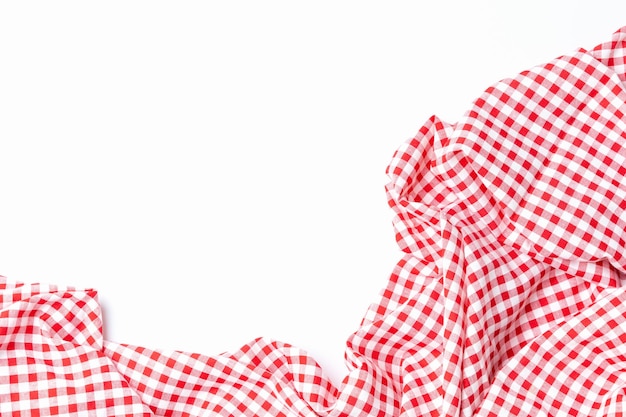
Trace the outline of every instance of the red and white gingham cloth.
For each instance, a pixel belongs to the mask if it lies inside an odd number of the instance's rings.
[[[402,255],[377,303],[372,304],[357,331],[347,340],[346,357],[349,372],[339,388],[332,385],[315,360],[291,345],[263,339],[255,340],[234,353],[215,356],[155,350],[103,341],[101,313],[95,291],[0,281],[0,416],[74,415],[79,416],[430,416],[561,416],[622,416],[626,409],[626,144],[626,26],[596,48],[566,55],[489,87],[456,124],[446,124],[434,116],[396,152],[388,168],[390,182],[386,188]]]

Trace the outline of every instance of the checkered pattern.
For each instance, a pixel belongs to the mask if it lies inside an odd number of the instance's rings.
[[[334,387],[311,356],[293,346],[265,339],[254,340],[234,353],[210,356],[171,351],[158,351],[104,341],[96,291],[21,284],[0,278],[0,416],[70,415],[75,416],[466,416],[623,416],[626,399],[626,277],[626,27],[609,40],[588,51],[582,49],[497,83],[487,89],[456,124],[447,124],[433,115],[414,137],[399,148],[387,169],[390,180],[386,188],[398,243],[403,253],[378,301],[372,304],[346,346],[347,374],[340,387]]]

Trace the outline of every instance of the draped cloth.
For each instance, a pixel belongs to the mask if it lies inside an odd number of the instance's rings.
[[[102,317],[96,291],[0,280],[0,416],[70,415],[75,416],[377,416],[622,416],[626,411],[626,114],[626,27],[614,33],[611,39],[589,50],[581,49],[489,86],[456,123],[447,123],[433,115],[415,136],[400,146],[389,164],[386,190],[401,254],[387,284],[346,343],[345,358],[347,373],[339,387],[332,384],[316,361],[304,351],[288,344],[263,338],[254,340],[235,352],[211,356],[126,345],[103,340]]]

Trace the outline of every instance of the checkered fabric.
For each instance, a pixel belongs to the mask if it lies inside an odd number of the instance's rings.
[[[489,86],[457,123],[447,124],[433,115],[413,138],[399,147],[388,168],[387,194],[402,255],[378,301],[372,304],[355,332],[346,340],[347,375],[339,387],[333,386],[318,364],[305,352],[290,345],[266,339],[254,340],[234,353],[211,356],[123,345],[103,340],[101,312],[95,291],[0,281],[0,415],[5,416],[434,416],[623,416],[626,409],[626,231],[626,26],[608,41],[588,51],[582,49]]]

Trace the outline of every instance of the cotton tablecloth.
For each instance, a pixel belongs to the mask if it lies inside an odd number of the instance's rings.
[[[401,253],[387,284],[347,341],[345,355],[348,372],[340,386],[333,386],[313,357],[290,344],[259,338],[233,353],[209,356],[126,345],[103,340],[102,317],[96,291],[0,280],[0,415],[5,416],[208,416],[212,415],[255,416],[622,416],[626,407],[626,89],[626,27],[615,32],[611,39],[589,50],[580,49],[496,83],[485,90],[456,123],[447,123],[433,115],[414,137],[400,146],[388,166],[387,194]]]

